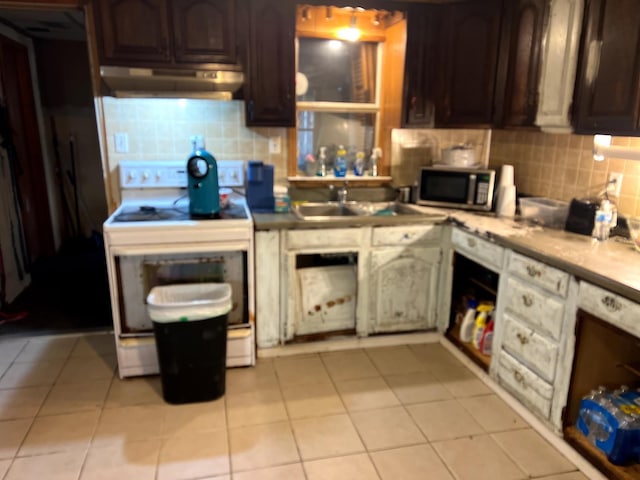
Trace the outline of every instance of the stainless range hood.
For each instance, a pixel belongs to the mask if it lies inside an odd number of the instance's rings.
[[[157,69],[109,66],[101,66],[100,71],[101,77],[112,96],[126,98],[198,98],[230,100],[232,96],[242,85],[244,78],[242,71],[228,70],[229,66],[222,70]]]

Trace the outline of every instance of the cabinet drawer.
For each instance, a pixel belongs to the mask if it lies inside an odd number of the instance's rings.
[[[537,331],[549,335],[555,340],[559,340],[562,328],[564,309],[564,303],[558,299],[536,290],[513,277],[509,277],[507,281],[507,287],[505,293],[507,299],[506,308],[523,320]]]
[[[439,243],[441,237],[442,227],[434,225],[427,226],[423,226],[382,227],[374,228],[372,235],[372,246],[391,246],[412,245],[416,244],[421,245],[429,243]]]
[[[537,373],[545,380],[551,383],[554,380],[558,354],[558,345],[537,334],[535,331],[525,326],[508,315],[504,315],[503,332],[503,347],[526,365]]]
[[[625,298],[593,285],[582,281],[579,288],[579,307],[584,310],[620,328],[637,337],[640,337],[640,304],[635,303]]]
[[[517,275],[523,278],[527,281],[558,295],[563,297],[567,296],[569,280],[569,274],[540,262],[514,252],[512,252],[508,264],[508,271]]]
[[[352,229],[328,229],[298,230],[288,231],[286,234],[286,249],[296,249],[320,248],[324,249],[338,247],[350,247],[359,248],[361,243],[361,228],[354,228]]]
[[[482,239],[474,235],[465,232],[455,227],[452,232],[452,243],[456,249],[463,253],[467,253],[472,259],[484,264],[494,270],[499,271],[502,269],[504,257],[504,248]]]
[[[524,404],[531,410],[541,415],[545,418],[549,418],[551,404],[553,392],[553,387],[539,377],[532,371],[518,361],[502,349],[500,353],[497,374],[500,383],[510,391]]]

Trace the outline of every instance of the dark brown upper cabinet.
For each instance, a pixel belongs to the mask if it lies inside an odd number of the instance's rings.
[[[403,116],[403,125],[408,126],[418,126],[433,125],[437,127],[490,127],[493,121],[494,99],[502,14],[502,0],[476,0],[442,5],[428,4],[414,5],[408,10],[407,43]]]
[[[295,84],[295,30],[296,4],[290,0],[248,0],[248,24],[246,54],[245,80],[244,91],[246,114],[246,125],[251,126],[268,126],[291,127],[296,125]]]
[[[416,127],[433,126],[435,121],[435,77],[437,61],[436,54],[436,46],[438,22],[437,8],[421,5],[414,5],[407,11],[407,39],[405,57],[405,68],[402,117],[404,126]]]
[[[598,133],[636,136],[640,135],[639,117],[640,103],[640,11],[637,0],[587,0],[586,5],[580,54],[574,101],[574,128],[577,133],[588,134]]]
[[[236,62],[236,20],[234,0],[95,0],[96,26],[101,63],[105,65],[164,67]]]
[[[542,46],[549,15],[549,0],[512,0],[505,3],[502,34],[496,91],[496,102],[495,125],[501,127],[532,127],[535,123],[538,106],[538,95],[541,71],[541,62]]]

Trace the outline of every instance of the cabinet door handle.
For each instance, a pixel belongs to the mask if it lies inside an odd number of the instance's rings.
[[[607,295],[601,299],[601,301],[605,308],[612,312],[616,312],[621,310],[622,309],[622,305],[613,296]]]
[[[514,371],[514,377],[517,382],[524,386],[524,377],[519,371],[515,370]]]
[[[526,268],[528,275],[532,277],[540,277],[542,273],[541,271],[530,265],[529,264]]]
[[[524,306],[529,307],[531,307],[533,304],[533,300],[531,296],[526,294],[522,294],[522,299]]]
[[[474,248],[477,246],[477,243],[475,239],[471,238],[467,238],[467,243],[469,247]]]
[[[529,338],[521,333],[517,333],[516,336],[522,345],[529,343]]]

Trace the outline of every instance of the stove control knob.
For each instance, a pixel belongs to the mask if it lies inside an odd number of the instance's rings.
[[[234,170],[233,172],[232,170],[232,177],[233,181],[237,183],[239,181],[238,172]]]
[[[135,170],[129,170],[126,175],[126,182],[129,183],[134,183],[136,179],[137,175]]]
[[[161,183],[162,177],[163,177],[163,173],[162,170],[158,170],[156,173],[155,177],[156,183]]]
[[[144,171],[142,174],[142,182],[146,182],[149,178],[150,176],[150,172],[148,171]]]

